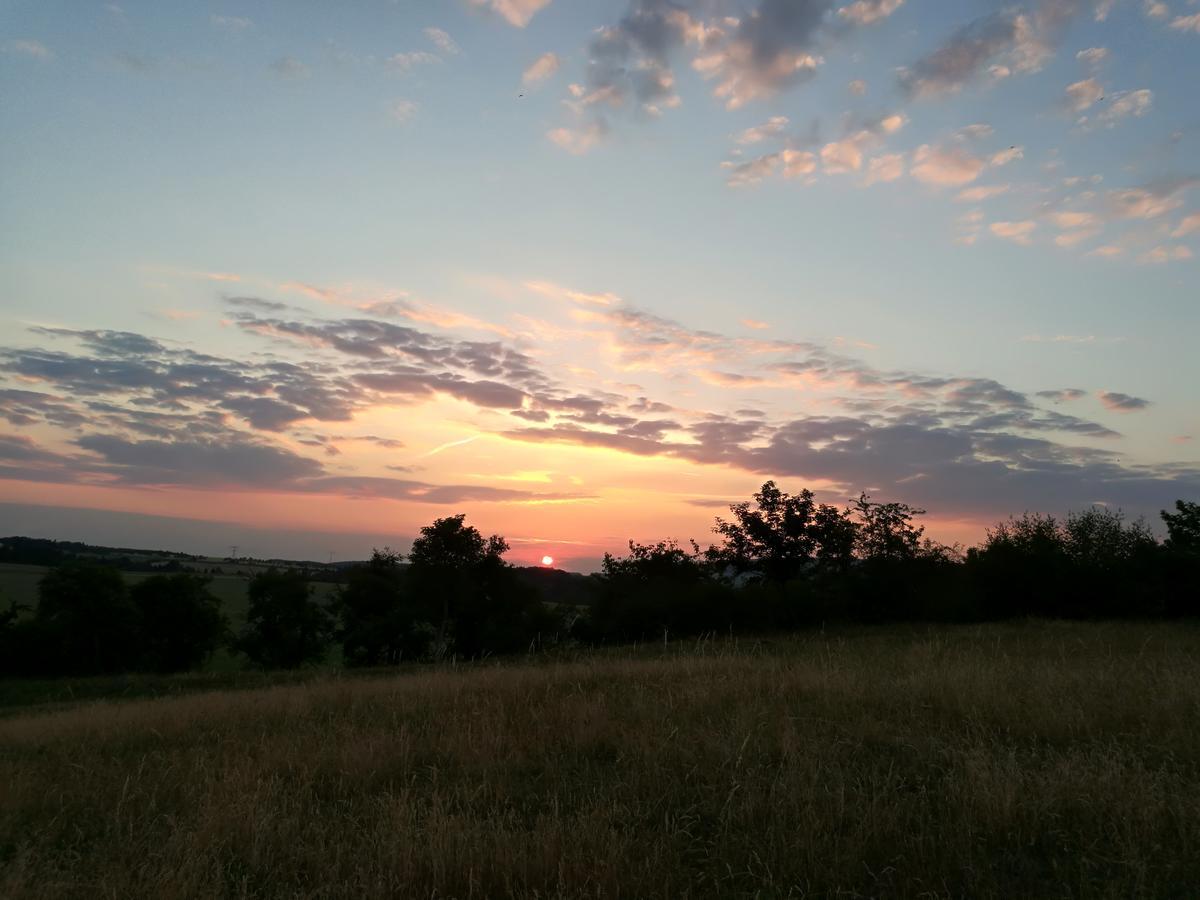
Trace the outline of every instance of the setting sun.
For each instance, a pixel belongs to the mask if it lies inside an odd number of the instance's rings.
[[[549,555],[544,555],[541,560],[542,565],[547,566],[552,566],[554,563],[554,558]]]

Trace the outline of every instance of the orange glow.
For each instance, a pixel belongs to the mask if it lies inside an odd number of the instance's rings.
[[[544,555],[541,560],[542,565],[548,567],[554,565],[554,558],[549,555]]]

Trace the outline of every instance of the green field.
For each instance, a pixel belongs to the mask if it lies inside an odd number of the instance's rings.
[[[0,718],[0,896],[9,897],[966,897],[1194,897],[1200,881],[1200,627],[1194,625],[1033,623],[985,627],[864,629],[763,641],[705,642],[582,653],[568,658],[359,676],[313,675],[270,687],[230,677],[234,690],[207,691],[189,675],[199,692],[157,699],[88,702]]]

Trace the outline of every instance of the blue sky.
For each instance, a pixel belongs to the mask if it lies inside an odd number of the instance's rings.
[[[714,512],[770,477],[840,499],[862,490],[928,505],[935,534],[972,541],[989,521],[1032,507],[1059,513],[1103,501],[1142,515],[1200,490],[1197,259],[1200,248],[1200,3],[1072,0],[940,3],[919,0],[475,1],[362,3],[6,3],[0,10],[0,378],[5,402],[0,500],[224,522],[294,533],[407,536],[433,517],[459,511],[580,566],[628,538],[703,535]]]

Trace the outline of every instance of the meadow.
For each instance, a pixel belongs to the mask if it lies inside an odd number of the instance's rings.
[[[12,712],[0,720],[0,896],[9,897],[773,897],[1190,897],[1200,883],[1200,626],[1175,624],[1028,622],[1001,625],[871,627],[759,640],[712,639],[384,673],[311,673],[284,685],[231,679],[225,687],[151,699],[97,700]]]

